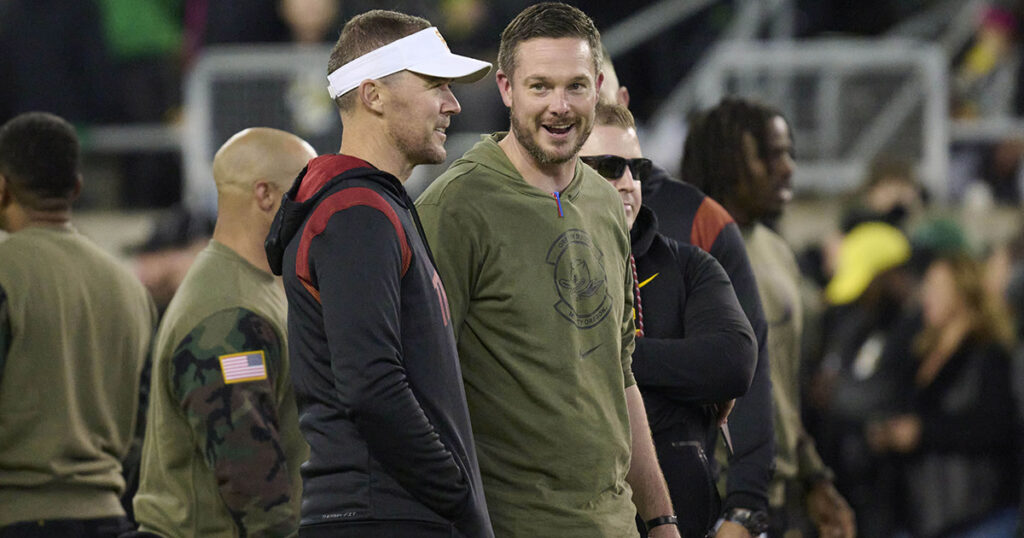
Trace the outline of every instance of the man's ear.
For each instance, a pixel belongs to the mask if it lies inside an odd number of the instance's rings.
[[[749,173],[754,174],[758,173],[758,167],[765,165],[761,162],[757,142],[752,134],[748,132],[743,132],[741,141],[743,157],[745,162],[746,168]]]
[[[361,82],[356,89],[361,104],[376,113],[379,114],[383,113],[384,90],[383,85],[379,80],[372,79],[368,79]]]
[[[269,182],[264,180],[258,180],[253,185],[253,195],[259,208],[265,212],[270,212],[276,208],[278,195],[277,189]]]
[[[69,199],[73,202],[77,200],[81,193],[83,186],[83,179],[81,174],[77,174],[75,184],[72,192]]]
[[[13,204],[16,200],[14,189],[10,178],[0,173],[0,209],[5,208]]]
[[[616,102],[624,107],[628,108],[630,100],[630,97],[628,89],[626,86],[620,86],[616,94]]]
[[[511,108],[512,104],[511,87],[511,81],[500,68],[495,75],[498,88],[505,106]]]
[[[605,78],[603,71],[599,71],[597,75],[596,81],[595,94],[600,95],[600,90]]]

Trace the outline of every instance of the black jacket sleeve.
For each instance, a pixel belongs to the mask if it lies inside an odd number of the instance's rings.
[[[756,364],[756,344],[750,325],[739,304],[726,273],[710,255],[695,247],[673,243],[677,248],[678,270],[684,275],[685,303],[683,326],[686,336],[682,338],[637,338],[633,359],[633,372],[638,384],[647,390],[652,388],[664,395],[686,403],[719,403],[738,397],[747,392]]]
[[[334,383],[341,409],[350,416],[372,455],[411,495],[442,516],[453,519],[465,505],[469,490],[465,477],[424,412],[407,379],[401,341],[401,300],[402,254],[395,228],[383,213],[367,206],[356,206],[337,212],[331,217],[325,230],[312,241],[310,255],[320,291]]]
[[[758,348],[758,359],[750,387],[745,395],[738,399],[729,419],[731,425],[734,453],[729,462],[726,497],[723,502],[723,510],[740,507],[767,511],[767,490],[774,471],[775,456],[773,410],[767,341],[767,325],[756,282],[740,231],[734,222],[724,227],[713,243],[710,252],[721,264],[730,278],[738,300],[747,316],[754,333]]]

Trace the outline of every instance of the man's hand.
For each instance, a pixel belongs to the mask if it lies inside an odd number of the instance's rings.
[[[723,521],[717,532],[715,534],[715,538],[753,538],[747,529],[742,525],[733,521]]]
[[[821,538],[856,538],[856,528],[854,514],[847,502],[829,480],[821,480],[810,491],[807,498],[807,507],[809,516],[818,528]]]
[[[865,430],[866,439],[870,448],[876,452],[892,451],[902,453],[909,453],[916,449],[920,440],[921,432],[921,420],[916,416],[911,414],[894,416],[884,421],[868,423]]]
[[[902,453],[909,453],[916,449],[920,439],[921,433],[921,420],[914,415],[901,415],[888,419],[887,424],[889,445],[894,451]]]

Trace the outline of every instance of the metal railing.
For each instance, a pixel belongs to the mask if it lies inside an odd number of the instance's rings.
[[[985,0],[947,0],[897,27],[893,34],[930,40],[889,39],[866,41],[792,41],[794,5],[793,0],[735,0],[731,24],[690,73],[662,102],[653,119],[681,124],[688,111],[713,105],[725,93],[743,93],[778,105],[793,119],[801,165],[794,180],[797,187],[834,192],[850,189],[860,181],[867,163],[882,150],[901,145],[915,154],[924,183],[941,199],[944,195],[950,143],[961,141],[987,141],[1024,133],[1024,119],[1003,117],[973,122],[950,122],[947,114],[949,56],[969,39],[972,21]],[[248,45],[207,49],[187,77],[185,91],[185,120],[181,127],[160,125],[96,126],[85,130],[82,149],[95,153],[181,150],[183,162],[185,204],[209,208],[215,199],[210,167],[214,150],[239,126],[266,125],[300,132],[286,115],[296,112],[281,108],[282,98],[273,100],[244,89],[248,81],[309,79],[310,102],[327,99],[322,78],[330,47],[296,48],[289,46]],[[602,33],[605,46],[614,59],[714,4],[715,0],[659,0]],[[876,107],[866,115],[864,106],[850,110],[850,95],[864,77],[884,79],[885,95],[855,94],[861,99],[874,99]],[[336,145],[340,129],[323,137]],[[672,168],[679,153],[660,162]],[[672,139],[667,144],[681,147],[683,141]],[[761,36],[771,36],[771,42],[755,41]],[[335,151],[336,147],[316,147],[320,151]],[[268,112],[282,123],[265,119]]]
[[[757,98],[780,107],[789,117],[794,131],[800,164],[794,177],[795,188],[830,193],[850,190],[859,184],[870,161],[885,150],[895,147],[916,157],[923,182],[938,197],[945,197],[949,141],[947,60],[939,46],[904,40],[862,40],[830,39],[780,43],[732,43],[721,46],[711,55],[690,100],[695,108],[703,109],[714,105],[725,95],[733,94]]]

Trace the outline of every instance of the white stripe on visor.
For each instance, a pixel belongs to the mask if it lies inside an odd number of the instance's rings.
[[[404,70],[435,77],[452,79],[461,82],[472,82],[485,76],[490,71],[490,63],[451,53],[445,41],[436,27],[430,27],[390,43],[372,51],[344,65],[328,75],[328,90],[333,100],[359,86],[366,79],[377,79]]]

